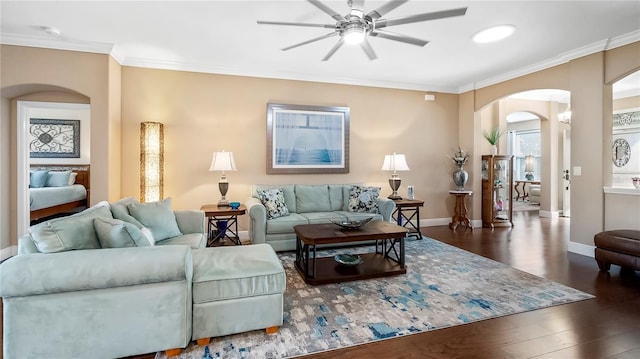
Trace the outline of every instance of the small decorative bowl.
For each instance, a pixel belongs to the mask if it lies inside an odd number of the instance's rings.
[[[332,223],[337,225],[344,229],[351,230],[359,229],[365,225],[370,221],[371,221],[373,217],[371,217],[361,220],[352,221],[346,220],[344,221],[340,220],[338,221],[334,220],[330,220]]]
[[[343,265],[352,266],[357,265],[363,263],[363,260],[358,255],[344,254],[339,254],[334,256],[334,260],[338,263]]]
[[[229,205],[232,209],[238,209],[240,206],[240,202],[230,202]]]
[[[634,177],[630,178],[632,179],[633,186],[637,189],[640,189],[640,177]]]

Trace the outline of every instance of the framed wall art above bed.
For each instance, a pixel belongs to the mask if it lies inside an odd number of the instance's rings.
[[[80,120],[43,119],[39,118],[31,118],[29,126],[28,137],[29,150],[31,158],[80,158]]]

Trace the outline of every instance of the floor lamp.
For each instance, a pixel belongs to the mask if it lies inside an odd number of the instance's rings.
[[[163,196],[164,141],[163,124],[156,122],[142,122],[140,130],[140,189],[142,202],[152,202],[161,200]]]

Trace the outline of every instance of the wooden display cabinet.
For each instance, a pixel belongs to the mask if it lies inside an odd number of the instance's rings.
[[[512,213],[513,185],[513,155],[483,155],[481,164],[482,184],[482,215],[483,227],[513,227]]]

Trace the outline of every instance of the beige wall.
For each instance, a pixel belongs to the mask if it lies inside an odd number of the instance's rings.
[[[437,94],[434,102],[424,101],[424,92],[328,84],[124,67],[122,79],[122,196],[139,196],[139,122],[154,121],[165,123],[165,197],[172,197],[175,208],[199,208],[204,204],[217,202],[220,195],[216,184],[221,174],[208,171],[213,151],[233,151],[239,171],[226,173],[230,184],[227,199],[243,201],[250,195],[250,185],[258,183],[340,183],[363,182],[381,187],[384,197],[390,193],[387,180],[391,174],[380,170],[384,154],[405,153],[411,171],[399,173],[402,179],[400,194],[406,197],[406,185],[415,185],[416,197],[425,200],[425,206],[421,214],[423,218],[449,218],[452,206],[447,206],[448,190],[453,188],[452,179],[453,163],[447,156],[453,154],[457,145],[458,127],[458,95]],[[350,110],[350,173],[325,175],[266,175],[266,107],[268,102],[325,106],[348,106]],[[246,228],[246,218],[241,218],[241,227]]]
[[[119,144],[111,144],[109,135],[110,127],[108,85],[111,73],[115,73],[119,65],[109,67],[111,57],[107,55],[5,45],[1,45],[0,53],[1,57],[0,66],[2,108],[0,112],[3,129],[9,127],[11,142],[6,150],[6,145],[2,146],[0,163],[10,163],[7,175],[3,171],[2,191],[7,191],[12,194],[9,198],[2,196],[3,208],[9,204],[9,224],[1,228],[2,248],[16,244],[17,238],[15,202],[16,185],[15,180],[17,173],[15,158],[15,117],[6,108],[11,100],[27,94],[46,91],[61,92],[72,92],[83,95],[90,100],[91,108],[91,199],[92,203],[105,199],[118,197],[120,193],[109,193],[109,182],[120,182],[119,172],[110,171],[110,166],[120,167],[118,157],[111,163],[109,147]],[[39,101],[56,101],[55,96],[39,96]],[[113,112],[111,118],[119,117],[119,113]],[[3,180],[8,176],[9,180]]]

